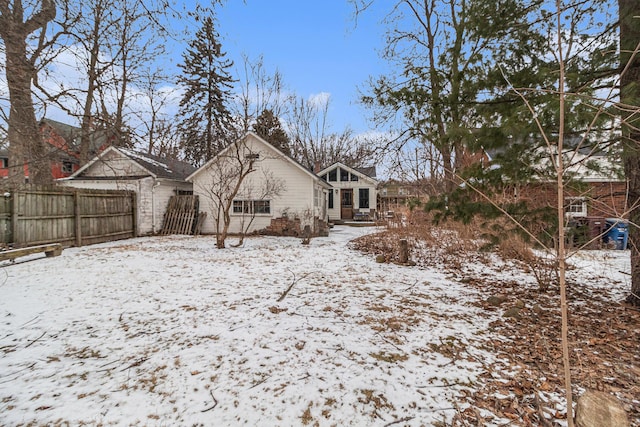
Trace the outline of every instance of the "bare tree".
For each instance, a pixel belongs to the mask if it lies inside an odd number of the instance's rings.
[[[260,168],[259,174],[260,176],[257,180],[247,179],[236,197],[242,203],[240,217],[240,233],[238,242],[235,246],[242,246],[244,242],[245,237],[251,228],[257,214],[264,210],[264,205],[261,205],[262,201],[269,200],[282,194],[286,189],[286,184],[284,180],[275,176],[272,170]]]
[[[158,70],[154,71],[148,70],[146,74],[141,78],[140,87],[141,91],[140,95],[141,101],[145,106],[144,111],[137,112],[138,120],[143,126],[138,132],[139,139],[145,147],[146,153],[178,159],[179,154],[179,138],[174,120],[166,110],[175,102],[177,97],[175,91],[166,89],[163,84],[168,79]]]
[[[208,179],[197,183],[197,191],[201,192],[207,200],[213,217],[216,235],[216,245],[217,249],[223,249],[229,232],[233,202],[241,190],[243,183],[249,174],[255,172],[254,164],[258,157],[259,153],[253,153],[246,145],[245,139],[230,145],[219,153],[205,165],[203,170],[209,175]]]
[[[81,110],[81,132],[79,152],[81,164],[85,164],[91,155],[90,148],[95,117],[94,110],[98,88],[102,84],[103,76],[113,64],[113,59],[105,56],[109,38],[113,37],[113,33],[118,17],[115,6],[111,0],[94,0],[96,1],[83,3],[82,19],[74,32],[75,40],[83,47],[79,55],[80,62],[84,64],[86,76],[86,85],[83,104]]]
[[[234,115],[239,118],[240,122],[239,126],[242,133],[249,131],[259,115],[266,110],[270,110],[275,117],[285,117],[295,97],[287,92],[282,74],[277,69],[271,74],[266,70],[262,56],[252,61],[247,55],[243,56],[242,70],[239,87],[240,91],[236,101]]]
[[[298,96],[287,121],[292,157],[311,170],[321,167],[325,167],[339,161],[354,167],[364,166],[373,159],[375,145],[365,136],[357,137],[349,127],[338,133],[330,131],[329,113],[330,99],[328,95],[323,94],[308,100]]]
[[[92,145],[95,129],[106,130],[110,133],[110,143],[121,146],[132,146],[137,136],[135,129],[129,127],[127,118],[129,114],[136,114],[140,111],[136,84],[144,86],[147,76],[154,73],[150,69],[153,59],[164,54],[164,43],[167,33],[161,23],[165,12],[162,5],[154,1],[144,3],[138,0],[115,1],[111,0],[96,0],[91,2],[81,4],[81,20],[73,31],[78,65],[86,76],[79,84],[85,87],[77,87],[73,99],[79,103],[77,114],[80,118],[82,132],[80,140],[80,162],[85,163],[94,153]],[[137,118],[144,124],[146,119]]]
[[[47,26],[56,18],[56,3],[52,0],[44,0],[25,3],[21,0],[1,0],[0,5],[0,34],[5,46],[5,70],[9,92],[10,111],[8,120],[9,158],[10,165],[9,174],[11,181],[16,184],[24,181],[23,166],[25,159],[29,162],[30,181],[37,183],[50,182],[52,178],[45,145],[40,135],[36,118],[32,95],[32,83],[37,79],[38,63],[45,49],[52,43],[52,39],[46,37]],[[31,15],[25,16],[25,11],[31,11]]]

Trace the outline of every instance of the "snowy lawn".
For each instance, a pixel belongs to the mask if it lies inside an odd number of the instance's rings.
[[[481,386],[489,365],[499,364],[490,325],[503,313],[485,310],[479,303],[489,295],[439,268],[377,264],[373,258],[348,248],[349,240],[376,229],[335,227],[328,238],[314,238],[308,247],[295,238],[258,237],[247,239],[244,247],[216,250],[213,237],[172,236],[143,238],[65,250],[61,257],[45,258],[41,255],[2,268],[0,282],[0,425],[268,425],[440,425],[470,406],[463,397]],[[481,415],[492,426],[510,423],[483,410]]]

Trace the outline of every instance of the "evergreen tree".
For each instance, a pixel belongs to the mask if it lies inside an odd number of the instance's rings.
[[[287,155],[291,155],[290,144],[289,138],[282,128],[281,123],[278,117],[276,117],[270,109],[266,109],[257,117],[256,122],[253,126],[253,130],[262,138]]]
[[[554,182],[556,174],[553,158],[557,155],[557,143],[561,129],[558,87],[559,54],[556,44],[557,36],[555,12],[531,7],[533,2],[526,0],[500,1],[474,0],[466,3],[474,8],[476,17],[501,15],[496,8],[506,8],[508,17],[521,17],[508,22],[483,24],[480,20],[470,18],[465,29],[469,35],[468,40],[490,40],[499,33],[495,28],[502,28],[502,37],[493,40],[481,54],[487,64],[496,64],[483,69],[484,78],[479,80],[471,75],[462,80],[463,87],[475,87],[475,97],[463,102],[465,121],[447,125],[458,129],[452,136],[462,137],[462,146],[456,153],[491,151],[492,157],[491,168],[477,166],[466,170],[456,169],[456,175],[466,181],[465,185],[449,188],[454,194],[443,195],[441,199],[433,198],[427,207],[438,211],[437,219],[451,216],[468,222],[476,213],[486,217],[496,217],[508,213],[515,221],[514,228],[529,230],[545,241],[553,240],[558,225],[545,229],[544,224],[555,224],[553,212],[557,207],[548,200],[546,204],[533,201],[524,204],[519,197],[521,190]],[[616,34],[605,20],[594,20],[594,16],[601,15],[611,4],[611,0],[588,0],[579,2],[565,1],[560,9],[571,27],[579,30],[562,33],[562,61],[565,71],[564,89],[563,152],[569,156],[586,148],[594,152],[611,152],[614,141],[607,133],[615,125],[607,110],[610,103],[596,92],[610,86],[617,71]],[[579,188],[583,185],[570,174],[565,174],[565,188],[580,193]],[[444,103],[447,112],[461,108]],[[513,43],[504,43],[512,37],[509,27],[513,28]]]
[[[464,168],[470,154],[466,148],[476,139],[476,129],[482,125],[479,109],[487,98],[486,83],[492,72],[499,69],[495,51],[505,51],[504,57],[515,57],[531,66],[537,50],[529,50],[541,41],[531,36],[529,29],[521,24],[526,18],[528,10],[521,0],[490,1],[486,0],[454,0],[450,2],[415,0],[393,1],[386,49],[383,56],[396,65],[397,70],[372,82],[371,94],[363,97],[363,102],[376,110],[375,118],[385,120],[402,120],[400,133],[407,140],[399,139],[403,143],[415,143],[435,148],[436,158],[430,160],[436,167],[447,191],[453,191],[460,182],[456,177]]]
[[[216,153],[227,145],[229,141],[234,139],[232,128],[232,117],[227,104],[234,81],[229,71],[233,64],[231,60],[225,58],[214,24],[214,19],[209,16],[204,19],[202,27],[198,30],[183,56],[183,64],[179,65],[183,73],[178,79],[179,84],[185,86],[185,92],[179,104],[182,119],[179,125],[181,137],[181,144],[186,160],[196,165],[200,165],[211,159]]]

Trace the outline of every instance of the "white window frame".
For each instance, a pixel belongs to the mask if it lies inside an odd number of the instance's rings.
[[[566,216],[570,218],[581,217],[587,217],[587,200],[583,197],[569,197],[565,199],[567,200],[566,207],[566,213],[565,211]]]
[[[232,205],[232,210],[231,214],[240,216],[241,215],[270,216],[271,216],[271,201],[267,199],[257,200],[234,199]]]

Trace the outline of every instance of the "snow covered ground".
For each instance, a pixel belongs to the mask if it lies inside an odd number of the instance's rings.
[[[447,420],[468,405],[460,398],[467,388],[477,387],[487,365],[492,363],[490,323],[499,316],[468,302],[486,298],[480,291],[457,281],[442,270],[384,264],[348,248],[348,241],[376,229],[335,227],[328,238],[314,238],[308,247],[295,238],[256,237],[247,239],[244,247],[216,250],[213,237],[170,236],[142,238],[66,250],[60,257],[48,258],[38,255],[0,268],[0,425],[43,424],[136,425],[388,425],[428,425]],[[508,420],[493,419],[495,425],[506,424]]]

